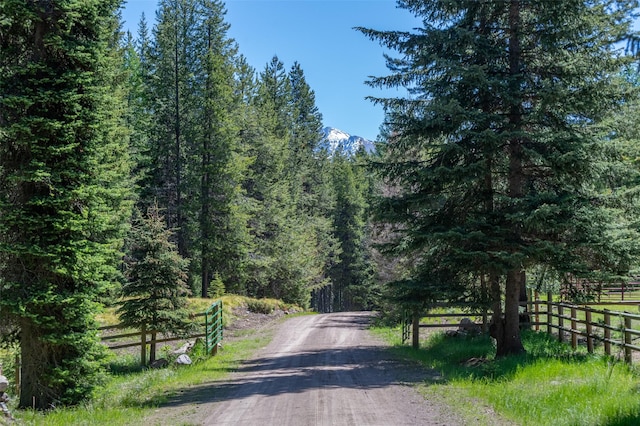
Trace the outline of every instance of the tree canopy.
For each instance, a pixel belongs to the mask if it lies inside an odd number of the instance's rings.
[[[498,356],[523,351],[519,335],[519,298],[525,286],[527,269],[544,263],[564,274],[596,280],[595,273],[625,274],[628,268],[600,255],[617,245],[612,235],[616,212],[608,208],[611,195],[598,191],[599,174],[607,160],[605,151],[612,149],[611,140],[596,129],[615,109],[632,99],[628,83],[619,77],[623,66],[631,61],[614,44],[628,33],[636,1],[469,1],[399,1],[399,5],[423,20],[423,27],[413,32],[362,30],[369,37],[402,54],[399,58],[387,57],[391,75],[371,79],[373,87],[406,87],[409,97],[372,99],[386,108],[389,133],[384,156],[376,166],[387,183],[398,190],[378,203],[379,219],[398,224],[397,248],[416,254],[417,264],[407,288],[427,301],[456,288],[461,291],[447,297],[462,298],[480,284],[491,297],[493,311],[492,334],[498,341]],[[635,249],[628,245],[616,252]]]

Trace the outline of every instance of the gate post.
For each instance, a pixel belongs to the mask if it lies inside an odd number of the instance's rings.
[[[419,327],[420,315],[416,312],[413,313],[412,322],[412,346],[415,350],[419,348]]]
[[[631,364],[632,362],[632,350],[630,346],[632,343],[632,336],[631,331],[632,325],[630,317],[624,317],[624,330],[623,334],[624,350],[624,357],[626,363]]]
[[[145,366],[146,364],[146,327],[147,326],[143,325],[141,331],[141,366]]]
[[[610,314],[608,309],[605,309],[604,318],[604,351],[606,355],[611,355],[611,319]]]

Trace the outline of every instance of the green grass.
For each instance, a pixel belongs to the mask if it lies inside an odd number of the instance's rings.
[[[255,351],[267,344],[273,335],[247,329],[239,339],[229,343],[224,342],[223,349],[214,357],[199,356],[196,348],[190,356],[195,362],[190,366],[172,367],[158,370],[142,369],[138,355],[122,355],[114,356],[109,365],[108,381],[90,401],[79,407],[69,408],[61,408],[45,413],[28,410],[12,410],[13,415],[19,420],[19,424],[51,426],[130,425],[145,424],[145,419],[153,416],[155,409],[168,401],[182,390],[219,380],[232,371],[238,368],[242,362],[252,356]],[[223,296],[225,323],[230,324],[234,319],[232,313],[233,307],[246,306],[253,300],[242,296]],[[190,312],[203,312],[211,303],[211,299],[190,299]],[[98,319],[103,325],[111,325],[117,323],[117,318],[108,308]],[[263,303],[282,309],[290,309],[293,313],[302,309],[272,300],[267,300]]]
[[[182,390],[212,382],[220,379],[230,372],[236,369],[257,350],[265,346],[273,335],[253,332],[242,339],[225,344],[222,350],[214,357],[204,357],[190,366],[174,367],[157,370],[142,370],[138,365],[139,360],[135,355],[114,359],[110,366],[111,372],[109,381],[91,401],[80,407],[57,409],[48,413],[13,410],[13,415],[19,419],[20,424],[44,426],[93,425],[134,425],[145,424],[145,418],[153,415],[156,408],[160,406]]]
[[[398,346],[400,330],[379,329],[375,331],[395,345],[395,349],[401,356],[419,361],[429,367],[437,369],[442,376],[420,387],[421,392],[429,399],[441,400],[453,407],[471,424],[486,425],[499,424],[499,419],[523,425],[600,425],[615,426],[640,424],[640,378],[635,370],[610,358],[589,355],[583,352],[572,352],[569,346],[560,344],[543,333],[524,333],[523,340],[527,351],[526,355],[494,359],[494,349],[490,338],[483,336],[471,338],[463,337],[447,337],[440,333],[433,334],[425,341],[421,342],[424,348],[417,350],[404,346]],[[473,358],[486,360],[473,366],[465,362]]]

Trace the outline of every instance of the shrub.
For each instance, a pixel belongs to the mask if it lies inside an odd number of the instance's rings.
[[[276,304],[263,299],[258,300],[256,299],[247,299],[247,308],[250,312],[266,314],[270,314],[276,309]]]

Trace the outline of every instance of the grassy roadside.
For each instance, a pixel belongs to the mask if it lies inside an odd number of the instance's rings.
[[[240,337],[224,343],[223,349],[215,357],[207,357],[199,355],[197,347],[190,356],[195,362],[189,366],[175,366],[163,369],[140,369],[138,355],[129,355],[114,357],[110,364],[110,372],[106,384],[90,401],[79,407],[57,409],[46,414],[28,410],[24,411],[12,410],[12,414],[18,419],[18,424],[43,426],[96,425],[137,425],[146,423],[145,419],[152,417],[159,406],[181,391],[221,379],[240,366],[242,362],[248,359],[258,350],[267,345],[273,336],[274,327],[259,330],[243,330]],[[226,315],[231,322],[233,318],[230,310]],[[224,303],[230,307],[235,304],[228,300]],[[258,303],[270,305],[272,301],[268,300]],[[243,299],[236,302],[246,304],[247,300]],[[2,417],[0,417],[0,425],[4,425]],[[274,300],[273,305],[280,306]]]
[[[261,333],[252,335],[224,346],[217,356],[203,359],[187,367],[177,367],[155,370],[126,371],[138,362],[136,357],[127,358],[116,364],[112,364],[112,370],[123,370],[121,374],[116,374],[93,400],[80,407],[59,409],[47,414],[32,411],[14,412],[19,418],[21,424],[58,426],[77,425],[133,425],[144,424],[144,418],[152,414],[157,407],[168,400],[171,396],[180,390],[218,380],[237,368],[257,350],[265,346],[273,335]]]
[[[417,350],[399,344],[400,330],[377,328],[373,331],[393,345],[396,353],[404,358],[418,361],[428,367],[437,369],[443,376],[438,380],[421,385],[419,390],[427,398],[441,401],[454,408],[469,424],[480,425],[508,424],[569,426],[584,425],[620,426],[640,424],[640,377],[638,371],[612,359],[573,352],[569,346],[560,344],[543,333],[525,332],[523,339],[528,354],[495,360],[492,342],[489,337],[447,337],[440,333],[433,334],[426,340],[421,342],[422,348]]]

